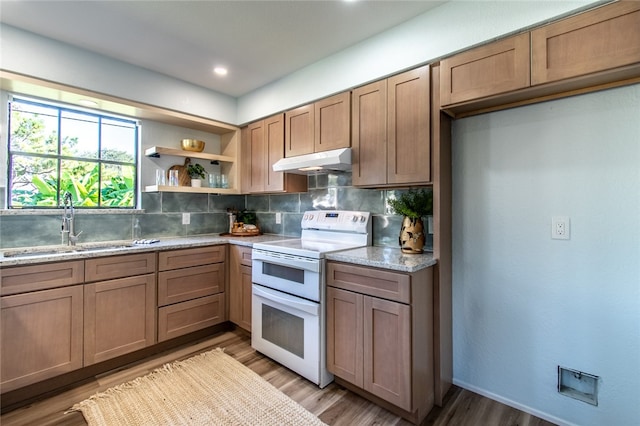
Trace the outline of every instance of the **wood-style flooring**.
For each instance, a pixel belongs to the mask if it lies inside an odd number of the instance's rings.
[[[146,374],[166,363],[187,358],[193,355],[218,347],[225,348],[225,352],[256,372],[269,382],[317,416],[328,425],[410,425],[406,421],[333,383],[322,389],[255,351],[251,348],[249,335],[240,330],[234,330],[162,353],[129,366],[100,375],[70,390],[3,414],[0,418],[0,424],[4,426],[23,425],[87,425],[81,413],[64,414],[69,407],[97,392]],[[463,389],[453,386],[447,396],[443,407],[435,407],[422,425],[499,426],[548,426],[553,424]]]

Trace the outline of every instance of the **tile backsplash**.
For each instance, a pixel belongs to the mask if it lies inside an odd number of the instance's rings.
[[[227,195],[172,193],[142,193],[141,202],[143,210],[100,213],[76,210],[76,231],[82,231],[80,242],[90,242],[132,239],[134,222],[138,219],[143,238],[156,238],[221,233],[228,231],[227,207],[238,210],[247,209],[255,212],[262,232],[290,237],[300,236],[301,231],[300,224],[303,213],[308,210],[320,210],[333,209],[371,211],[373,223],[373,244],[379,246],[398,247],[398,238],[402,217],[390,213],[386,200],[402,190],[361,189],[351,186],[351,173],[328,173],[309,176],[308,192],[295,194],[251,195]],[[7,211],[0,213],[0,248],[61,244],[60,230],[62,210],[50,212],[34,212]],[[182,213],[190,213],[190,225],[182,225]],[[426,249],[432,248],[432,236],[428,235]],[[276,213],[281,215],[281,223],[276,223]]]

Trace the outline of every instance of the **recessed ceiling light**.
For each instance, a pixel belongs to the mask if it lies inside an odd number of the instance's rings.
[[[221,76],[227,75],[228,72],[226,68],[219,66],[218,66],[213,69],[214,73]]]

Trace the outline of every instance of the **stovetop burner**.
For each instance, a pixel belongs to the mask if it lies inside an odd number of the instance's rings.
[[[254,249],[281,253],[318,259],[323,257],[327,253],[371,245],[371,221],[369,212],[351,211],[333,211],[308,211],[304,213],[301,223],[302,231],[301,238],[293,239],[285,239],[278,241],[259,243],[253,245]]]

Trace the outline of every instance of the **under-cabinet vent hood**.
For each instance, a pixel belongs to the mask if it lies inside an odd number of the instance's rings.
[[[279,172],[285,172],[299,174],[311,174],[320,172],[335,171],[351,171],[351,148],[342,148],[329,151],[320,152],[291,157],[284,158],[276,162],[273,166],[273,170]]]

